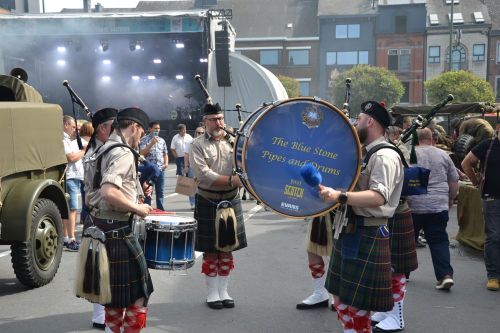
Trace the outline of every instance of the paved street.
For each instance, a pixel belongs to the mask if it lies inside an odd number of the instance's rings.
[[[189,269],[186,275],[151,269],[155,289],[150,302],[147,332],[244,332],[341,332],[341,326],[334,313],[326,309],[307,311],[297,311],[294,305],[311,293],[310,276],[307,266],[305,248],[306,222],[298,220],[290,220],[263,209],[252,201],[244,201],[243,206],[247,217],[246,226],[249,247],[235,253],[235,268],[229,290],[236,303],[235,309],[211,310],[204,303],[205,293],[204,278],[200,273],[202,260],[197,260],[194,267]],[[455,285],[450,292],[437,291],[434,287],[435,281],[428,247],[418,249],[420,268],[411,275],[406,302],[406,328],[404,332],[411,333],[432,332],[441,333],[498,332],[500,322],[498,308],[500,301],[500,294],[485,290],[485,269],[481,253],[458,245],[452,240],[452,264],[455,270]],[[73,291],[77,253],[65,252],[58,273],[52,283],[41,288],[28,290],[16,280],[10,262],[9,247],[0,245],[0,333],[55,332],[100,332],[91,328],[91,304],[75,297]],[[173,166],[170,166],[166,184],[166,208],[185,216],[192,216],[187,197],[174,194],[175,178]],[[452,211],[448,229],[451,236],[455,236],[457,229],[456,208]]]

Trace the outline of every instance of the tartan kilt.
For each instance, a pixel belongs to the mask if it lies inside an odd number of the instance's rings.
[[[354,259],[341,258],[341,252],[343,235],[342,233],[338,240],[334,240],[332,255],[329,266],[325,286],[330,293],[339,297],[340,301],[345,304],[359,309],[371,311],[385,312],[392,309],[393,305],[389,240],[389,236],[383,236],[379,230],[380,227],[361,227],[362,233],[359,247],[358,258]]]
[[[197,226],[195,246],[195,250],[201,252],[215,253],[220,252],[215,247],[215,241],[216,237],[215,230],[215,217],[218,203],[224,200],[217,200],[207,199],[197,193],[195,196],[195,208],[194,217],[197,222]],[[241,202],[238,194],[234,199],[230,200],[233,209],[234,209],[237,220],[237,237],[240,245],[232,251],[236,251],[247,247],[247,242],[243,217]]]
[[[393,269],[395,273],[408,273],[417,269],[418,265],[413,222],[410,208],[406,208],[400,212],[396,212],[393,218],[390,218],[388,222],[388,226],[390,233],[391,263]]]
[[[105,305],[106,307],[117,308],[125,308],[133,305],[136,300],[140,298],[145,298],[145,305],[154,289],[151,278],[148,271],[144,276],[142,273],[138,261],[139,256],[145,257],[141,250],[137,257],[132,254],[123,238],[108,238],[105,244],[109,262],[110,282],[112,298],[110,303]],[[95,225],[106,232],[115,229],[112,224],[108,224],[105,222],[99,222],[96,218]],[[142,286],[146,282],[147,290],[147,296]],[[126,231],[127,235],[131,233],[130,228]]]

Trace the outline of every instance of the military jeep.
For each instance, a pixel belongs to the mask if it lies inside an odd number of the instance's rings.
[[[66,159],[62,140],[63,136],[62,110],[59,105],[43,103],[41,95],[33,88],[17,78],[0,74],[0,245],[11,245],[11,253],[13,269],[19,281],[28,287],[39,287],[48,283],[54,278],[59,266],[63,249],[62,218],[68,218],[68,206],[64,189],[62,185],[66,166]]]

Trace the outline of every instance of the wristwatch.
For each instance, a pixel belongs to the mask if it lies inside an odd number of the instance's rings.
[[[345,191],[341,191],[341,192],[338,198],[338,202],[341,204],[346,204],[348,200],[348,197]]]

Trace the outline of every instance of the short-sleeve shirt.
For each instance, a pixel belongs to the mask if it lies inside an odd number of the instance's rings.
[[[74,179],[83,180],[84,176],[84,170],[83,166],[82,159],[75,162],[68,162],[67,166],[66,177],[68,179]],[[64,133],[63,141],[65,154],[68,154],[77,152],[80,150],[78,146],[77,140],[72,140],[68,134]]]
[[[403,165],[398,153],[391,149],[380,149],[371,156],[364,170],[362,170],[355,188],[356,191],[372,190],[377,192],[384,197],[384,205],[377,207],[364,208],[358,207],[352,207],[355,214],[367,217],[386,218],[392,217],[399,203],[403,182]],[[385,141],[383,136],[365,147],[367,152],[376,145]]]
[[[221,175],[228,176],[232,175],[234,166],[233,155],[233,139],[227,136],[218,141],[214,140],[209,134],[205,134],[194,139],[190,146],[190,159],[189,163],[194,172],[199,187],[203,189],[211,189],[213,182]],[[234,189],[229,184],[226,186],[218,187],[217,190],[229,190]]]
[[[124,194],[126,198],[133,202],[138,202],[138,196],[144,194],[138,180],[134,156],[130,149],[125,147],[118,147],[112,149],[103,155],[101,165],[101,171],[102,179],[100,185],[111,184],[115,186]],[[125,212],[121,208],[115,207],[103,199],[99,188],[87,195],[89,202],[89,206],[105,211]],[[101,151],[105,151],[106,147],[110,145],[123,142],[118,134],[112,133],[107,141],[101,149]]]
[[[430,170],[429,182],[427,189],[427,194],[412,196],[407,196],[408,203],[413,213],[422,214],[442,212],[449,209],[449,186],[448,182],[453,182],[458,181],[459,177],[458,173],[450,157],[445,151],[430,145],[415,146],[417,158],[417,165]]]
[[[192,136],[186,133],[182,138],[179,134],[177,134],[172,138],[171,145],[171,149],[175,149],[178,158],[183,157],[186,151],[186,145],[191,143],[193,140]]]
[[[164,164],[164,155],[168,155],[168,148],[166,143],[164,139],[160,137],[157,137],[157,143],[151,147],[149,153],[145,157],[147,161],[157,164],[161,169]],[[140,140],[140,149],[144,149],[148,145],[149,145],[153,138],[153,135],[149,134]]]
[[[490,147],[492,140],[494,140],[491,151],[488,157],[486,168],[485,182],[483,189],[483,196],[489,196],[497,198],[500,198],[500,142],[498,138],[488,139],[483,141],[473,148],[471,152],[475,156],[483,163],[485,161],[488,148]]]

